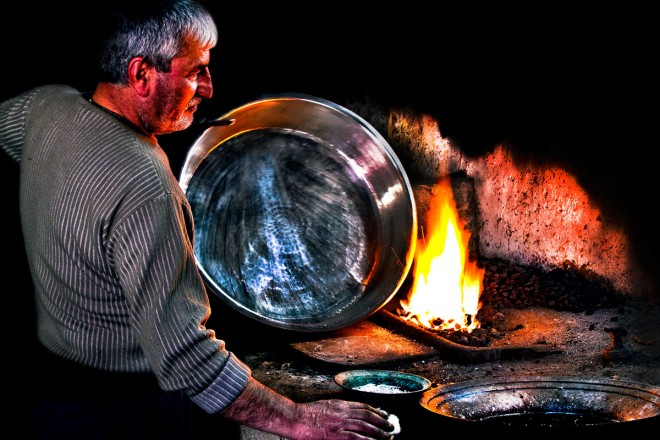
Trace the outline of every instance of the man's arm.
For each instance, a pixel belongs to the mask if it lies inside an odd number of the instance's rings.
[[[245,389],[233,403],[218,414],[249,427],[291,439],[308,440],[333,439],[389,439],[395,427],[387,420],[388,414],[384,411],[359,402],[354,402],[336,399],[322,400],[305,403],[297,403],[267,387],[251,377]]]

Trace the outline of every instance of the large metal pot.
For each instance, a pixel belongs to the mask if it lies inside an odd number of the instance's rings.
[[[227,113],[218,120],[229,124],[210,127],[196,140],[189,151],[180,176],[180,183],[192,206],[195,225],[195,253],[200,271],[212,291],[241,313],[270,325],[286,329],[305,331],[322,331],[338,329],[368,317],[391,299],[400,287],[412,264],[417,232],[416,208],[409,181],[397,157],[382,136],[362,118],[339,105],[314,97],[298,95],[278,95],[251,102]]]
[[[494,432],[501,431],[509,433],[515,430],[561,433],[616,433],[651,432],[660,426],[660,388],[648,384],[619,380],[557,376],[515,376],[496,379],[484,379],[454,383],[430,389],[424,393],[420,402],[422,407],[441,417],[441,421],[447,427],[453,427],[463,432]]]

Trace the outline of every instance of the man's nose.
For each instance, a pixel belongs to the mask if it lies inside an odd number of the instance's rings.
[[[197,94],[203,98],[208,99],[212,97],[213,93],[213,88],[211,76],[207,70],[206,74],[202,75],[198,81],[198,85]]]

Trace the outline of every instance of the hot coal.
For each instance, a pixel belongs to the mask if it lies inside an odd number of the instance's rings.
[[[548,271],[540,268],[513,264],[500,260],[486,260],[483,265],[485,269],[481,299],[484,307],[488,306],[496,310],[506,308],[521,308],[533,306],[544,307],[560,311],[582,312],[589,313],[597,309],[617,307],[624,302],[625,296],[614,289],[608,281],[582,266],[578,266],[570,262],[565,262],[561,267]]]
[[[480,326],[471,332],[459,328],[451,329],[441,329],[442,321],[438,320],[436,329],[427,329],[450,341],[467,346],[482,347],[490,346],[494,339],[503,338],[506,332],[522,328],[503,328],[498,325],[498,318],[505,309],[519,309],[531,307],[541,307],[561,311],[590,314],[601,308],[617,308],[625,302],[626,297],[614,289],[608,281],[585,268],[566,261],[561,267],[550,270],[529,266],[514,264],[498,259],[489,259],[481,261],[481,267],[485,269],[481,298],[481,307],[477,315]],[[396,313],[414,322],[416,318],[406,316],[406,312],[397,307]]]

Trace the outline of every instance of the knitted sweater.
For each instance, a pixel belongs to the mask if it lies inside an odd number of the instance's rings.
[[[189,204],[170,168],[167,157],[155,138],[144,135],[92,103],[79,92],[67,86],[54,85],[36,88],[0,104],[0,147],[20,165],[20,214],[37,309],[37,336],[44,346],[61,357],[97,369],[121,372],[153,372],[164,390],[184,390],[197,404],[210,413],[225,408],[243,390],[251,373],[248,367],[234,356],[205,324],[210,314],[209,301],[193,255],[193,223]]]

